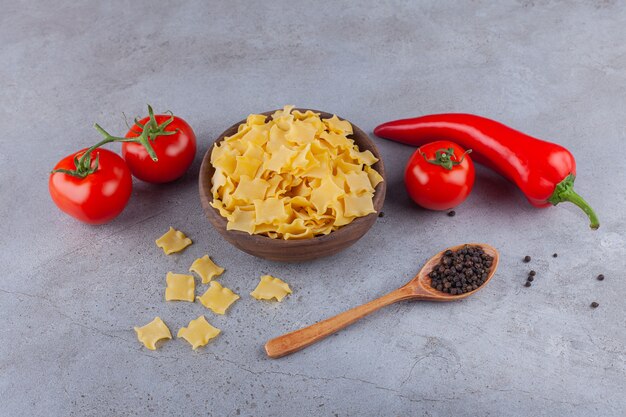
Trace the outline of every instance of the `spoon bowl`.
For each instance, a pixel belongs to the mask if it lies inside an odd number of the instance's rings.
[[[307,327],[283,335],[266,342],[265,349],[269,357],[276,358],[293,353],[319,341],[371,313],[381,308],[399,301],[410,300],[445,302],[459,300],[471,296],[484,287],[491,279],[495,273],[499,262],[499,253],[495,248],[487,244],[470,243],[456,246],[445,249],[432,257],[428,260],[413,279],[403,286],[379,298]],[[454,295],[440,291],[432,287],[429,274],[448,250],[456,251],[466,246],[480,247],[485,253],[493,258],[486,278],[482,285],[475,289],[465,293]]]
[[[477,243],[469,243],[448,248],[436,254],[427,261],[415,277],[404,286],[401,289],[406,287],[413,294],[411,299],[443,302],[454,301],[468,297],[480,290],[491,280],[497,268],[499,261],[499,253],[495,248],[487,244]],[[483,284],[476,289],[465,293],[454,295],[437,290],[431,286],[431,279],[429,276],[430,272],[437,266],[447,250],[455,252],[465,247],[465,246],[480,247],[485,253],[493,258],[492,263],[487,276]]]

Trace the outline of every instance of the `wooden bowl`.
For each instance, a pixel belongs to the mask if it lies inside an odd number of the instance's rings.
[[[199,176],[199,190],[201,203],[207,218],[213,226],[226,240],[239,249],[252,255],[269,260],[285,262],[299,262],[332,255],[352,245],[364,235],[376,221],[378,213],[383,206],[386,190],[386,179],[383,161],[375,145],[366,133],[352,123],[354,134],[350,136],[359,147],[361,151],[368,150],[374,154],[379,160],[373,166],[385,180],[376,186],[373,201],[373,205],[376,212],[363,217],[356,218],[350,224],[343,226],[327,235],[306,239],[292,240],[274,239],[261,235],[252,235],[239,231],[227,230],[227,220],[214,208],[210,204],[213,199],[211,191],[211,180],[214,173],[214,168],[210,162],[210,157],[214,145],[226,137],[235,134],[239,125],[247,121],[243,119],[229,128],[220,135],[206,153],[203,159]],[[315,110],[311,110],[317,113],[323,118],[331,118],[332,114]],[[261,114],[269,116],[275,111],[269,111]],[[308,109],[296,109],[304,113]]]

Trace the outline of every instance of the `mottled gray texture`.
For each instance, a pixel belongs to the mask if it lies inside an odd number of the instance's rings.
[[[626,414],[625,238],[626,234],[624,144],[626,133],[626,8],[618,1],[330,2],[191,2],[157,6],[148,1],[104,2],[18,2],[2,0],[0,19],[0,217],[3,221],[0,236],[0,395],[2,416],[120,415],[235,415],[622,416]],[[282,265],[253,258],[227,245],[203,218],[195,184],[201,156],[219,132],[249,113],[268,110],[288,103],[335,112],[369,132],[381,121],[431,112],[466,111],[493,117],[537,136],[553,139],[571,149],[579,160],[577,189],[597,208],[603,225],[596,233],[589,230],[582,212],[570,205],[542,210],[532,208],[515,188],[496,175],[479,168],[475,190],[454,218],[416,208],[405,195],[401,171],[412,149],[377,139],[389,172],[385,215],[357,245],[331,258],[299,265]],[[188,120],[197,132],[200,148],[193,168],[181,181],[160,188],[136,182],[131,202],[122,215],[108,226],[85,226],[59,212],[48,197],[48,172],[59,158],[97,140],[94,120],[121,134],[125,129],[121,113],[141,114],[147,101],[160,110],[171,109]],[[322,343],[282,360],[267,360],[261,346],[269,338],[314,322],[383,294],[410,279],[429,256],[443,247],[469,241],[487,241],[502,250],[501,267],[492,282],[477,296],[454,304],[404,303],[387,308]],[[165,272],[184,272],[195,258],[207,253],[228,270],[219,281],[243,295],[226,316],[216,316],[198,304],[163,302]],[[159,314],[174,331],[203,312],[224,334],[195,353],[184,340],[170,341],[154,353],[140,346],[132,329]],[[248,296],[261,273],[280,275],[295,291],[281,304],[258,302]],[[170,224],[184,230],[196,242],[183,253],[166,258],[153,242]],[[530,267],[538,272],[532,289],[521,286]],[[527,253],[534,257],[530,266],[520,261]]]

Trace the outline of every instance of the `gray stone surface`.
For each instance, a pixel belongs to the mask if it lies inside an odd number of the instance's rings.
[[[622,416],[626,414],[625,235],[624,160],[626,76],[626,9],[620,1],[416,2],[188,2],[178,5],[145,1],[107,2],[18,2],[2,0],[0,19],[0,247],[0,398],[0,416],[202,415],[305,416],[427,415],[432,416]],[[381,121],[425,113],[455,111],[473,112],[493,117],[532,134],[557,141],[572,150],[579,160],[577,189],[596,207],[603,225],[596,233],[589,230],[584,215],[571,204],[542,210],[531,207],[514,187],[491,172],[479,168],[475,190],[454,218],[416,208],[405,195],[401,172],[412,149],[377,139],[389,173],[385,215],[357,245],[333,257],[299,265],[274,264],[243,254],[224,242],[203,217],[195,185],[201,156],[218,133],[247,114],[290,104],[336,112],[369,132]],[[179,183],[157,187],[136,182],[130,204],[117,220],[100,228],[83,225],[59,212],[48,197],[47,174],[58,159],[98,139],[92,125],[95,120],[119,134],[126,130],[120,113],[141,114],[147,101],[160,110],[170,109],[190,121],[198,136],[200,149],[193,168]],[[477,296],[454,304],[405,303],[392,306],[302,352],[280,360],[266,359],[262,347],[266,340],[377,297],[409,280],[430,255],[446,246],[470,241],[487,241],[502,250],[502,264],[494,280]],[[215,316],[198,304],[163,302],[165,272],[185,272],[192,260],[207,252],[228,270],[220,280],[243,296],[226,316]],[[172,340],[155,353],[140,346],[132,329],[159,314],[174,331],[202,313],[224,334],[195,353],[184,340]],[[265,272],[283,277],[295,292],[281,304],[259,303],[247,295]],[[170,224],[184,230],[196,243],[183,253],[166,258],[153,242]],[[530,267],[538,272],[532,289],[521,286]],[[527,253],[534,258],[529,266],[520,260]]]

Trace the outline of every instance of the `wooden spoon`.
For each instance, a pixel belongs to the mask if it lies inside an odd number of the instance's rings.
[[[499,260],[499,252],[490,245],[473,243],[466,246],[481,247],[485,253],[493,257],[492,264],[485,282],[475,290],[457,295],[453,295],[436,290],[431,285],[431,280],[428,275],[439,262],[444,253],[448,250],[456,251],[467,245],[462,245],[451,247],[440,252],[428,260],[415,277],[405,285],[381,297],[305,328],[288,333],[268,341],[265,346],[266,353],[269,357],[278,358],[298,351],[331,335],[373,312],[381,308],[399,301],[412,300],[445,302],[458,300],[468,297],[483,288],[490,280],[496,271]]]

